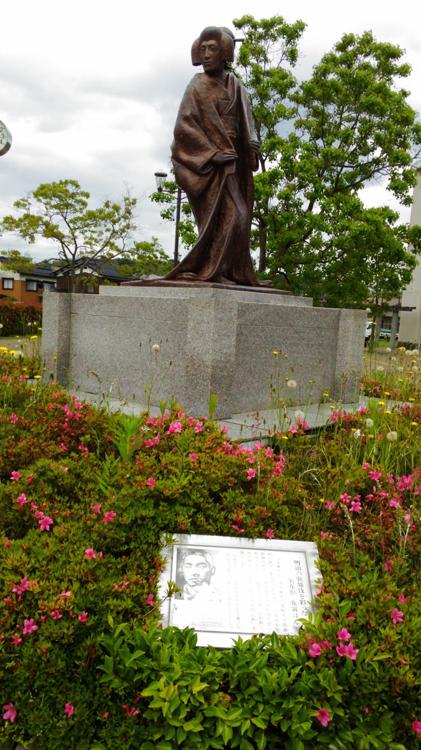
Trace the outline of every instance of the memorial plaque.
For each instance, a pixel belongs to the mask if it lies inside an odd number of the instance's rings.
[[[161,605],[163,626],[192,627],[197,633],[199,646],[231,647],[236,638],[246,639],[256,634],[296,634],[300,626],[299,619],[307,616],[311,610],[317,582],[321,576],[315,564],[319,555],[315,543],[300,541],[253,539],[195,535],[176,535],[172,545],[165,548],[166,566],[160,578],[159,598],[164,600]],[[170,581],[176,584],[179,590],[174,596],[164,599]]]

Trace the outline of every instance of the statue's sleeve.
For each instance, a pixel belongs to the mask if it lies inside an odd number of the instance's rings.
[[[181,102],[174,130],[174,140],[172,146],[172,157],[175,162],[198,175],[205,175],[212,171],[211,159],[218,152],[218,148],[212,142],[204,127],[200,88],[194,78],[188,86]]]

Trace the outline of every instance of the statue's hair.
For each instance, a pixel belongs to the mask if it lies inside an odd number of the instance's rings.
[[[233,33],[228,28],[224,27],[208,26],[203,30],[198,38],[193,42],[191,53],[192,63],[195,67],[201,64],[200,55],[200,43],[206,39],[215,38],[221,45],[225,63],[233,62],[234,58],[234,51],[235,41]]]

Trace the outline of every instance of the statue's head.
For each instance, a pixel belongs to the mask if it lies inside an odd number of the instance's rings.
[[[192,46],[191,54],[192,58],[192,63],[196,66],[204,64],[203,55],[203,47],[208,45],[213,41],[218,47],[218,55],[221,62],[226,66],[234,60],[234,49],[235,41],[233,33],[225,27],[208,26],[204,29],[195,41]]]

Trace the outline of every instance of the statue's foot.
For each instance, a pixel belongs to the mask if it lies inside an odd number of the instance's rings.
[[[236,282],[222,275],[221,275],[214,278],[213,280],[216,284],[217,283],[232,285],[236,285]]]

